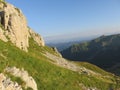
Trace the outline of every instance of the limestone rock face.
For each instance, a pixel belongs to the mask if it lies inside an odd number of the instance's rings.
[[[4,32],[0,27],[0,39],[6,42],[8,41],[4,34]]]
[[[37,84],[32,76],[29,76],[28,72],[23,69],[21,71],[19,68],[13,67],[8,67],[3,71],[7,72],[5,74],[1,73],[0,74],[0,90],[24,90],[22,89],[24,86],[25,89],[30,88],[33,90],[39,90],[37,88]],[[15,81],[13,82],[9,76],[10,75],[12,75],[15,79],[15,77],[19,78],[18,77],[22,80],[23,80],[23,81],[25,84],[23,87],[22,83],[20,86],[17,82],[19,81]],[[9,75],[6,74],[10,73],[9,74]]]
[[[19,85],[17,84],[19,83],[13,82],[9,79],[11,78],[6,78],[4,74],[1,73],[0,76],[0,90],[22,90],[21,86]]]
[[[4,2],[3,4],[1,0],[0,3],[0,9],[2,9],[4,5]]]
[[[12,75],[16,77],[20,77],[26,84],[26,88],[29,87],[33,89],[33,90],[37,90],[37,85],[34,79],[30,76],[29,76],[28,72],[23,69],[21,71],[19,68],[13,67],[10,67],[6,68],[5,72],[6,70],[6,72],[11,74]]]
[[[27,23],[25,18],[21,11],[13,6],[13,5],[7,3],[6,6],[5,4],[1,12],[1,24],[4,26],[5,30],[5,35],[9,38],[11,42],[21,49],[25,50],[26,51],[27,51],[27,47],[29,46],[28,40],[29,40],[28,36],[29,38],[29,31],[28,33]]]
[[[45,44],[43,39],[40,35],[36,33],[31,29],[29,29],[29,31],[30,35],[39,46],[44,46]]]
[[[1,24],[0,26],[3,26],[4,28],[3,32],[1,29],[0,32],[0,39],[4,41],[8,41],[7,40],[12,42],[15,45],[21,49],[25,51],[29,50],[27,49],[29,46],[29,38],[32,37],[36,43],[40,46],[44,46],[44,42],[41,36],[37,34],[31,30],[29,32],[29,29],[27,25],[27,22],[25,17],[19,9],[10,4],[6,3],[4,3],[0,2],[0,24]]]

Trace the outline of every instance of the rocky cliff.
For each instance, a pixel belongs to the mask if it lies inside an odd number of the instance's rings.
[[[5,2],[0,2],[0,39],[6,42],[9,41],[11,42],[19,48],[25,51],[28,51],[27,47],[28,48],[29,46],[29,38],[33,38],[33,39],[39,46],[43,46],[45,45],[44,42],[43,38],[38,34],[34,32],[30,29],[30,31],[27,25],[27,22],[25,17],[22,13],[21,10],[20,10],[12,5]]]

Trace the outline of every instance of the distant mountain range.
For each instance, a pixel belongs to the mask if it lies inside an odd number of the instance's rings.
[[[120,34],[116,34],[114,35],[104,36],[104,35],[95,39],[82,43],[75,44],[66,49],[62,51],[61,52],[62,56],[65,58],[75,61],[86,61],[94,64],[102,68],[110,71],[120,75]]]
[[[80,43],[91,40],[96,37],[98,36],[89,36],[91,37],[83,38],[77,38],[71,39],[67,39],[64,41],[65,40],[61,41],[56,41],[46,42],[46,45],[52,47],[56,47],[57,48],[59,52],[63,51],[63,50],[68,48],[74,44]]]
[[[51,47],[55,47],[59,50],[57,51],[61,51],[67,48],[76,43],[81,42],[83,41],[70,41],[72,42],[68,42],[56,43],[48,43],[47,45]]]

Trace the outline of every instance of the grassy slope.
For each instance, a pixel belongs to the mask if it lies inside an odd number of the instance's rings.
[[[81,85],[79,84],[82,83],[87,87],[96,87],[102,90],[108,90],[109,87],[114,87],[116,86],[112,83],[116,80],[112,77],[111,79],[99,79],[98,77],[94,77],[82,74],[81,75],[75,72],[59,67],[48,62],[49,59],[45,57],[40,52],[49,51],[54,54],[56,54],[57,53],[53,52],[51,48],[45,47],[38,47],[31,39],[30,41],[30,45],[29,52],[27,53],[23,51],[20,50],[11,44],[9,43],[5,43],[2,41],[0,41],[0,72],[3,72],[3,69],[8,66],[15,66],[19,68],[23,68],[29,72],[29,74],[33,76],[33,77],[36,81],[38,85],[38,90],[81,90],[79,89],[83,90]]]

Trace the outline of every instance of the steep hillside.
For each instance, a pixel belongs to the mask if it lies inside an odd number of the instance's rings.
[[[0,1],[0,10],[1,8],[0,15],[0,90],[119,90],[120,88],[120,78],[99,68],[98,67],[88,63],[83,63],[71,62],[63,58],[62,57],[60,53],[54,48],[52,48],[45,46],[42,37],[34,32],[29,28],[27,26],[24,15],[17,9],[13,6],[1,0]]]
[[[67,49],[62,51],[61,54],[62,52],[63,57],[73,60],[82,61],[87,61],[94,64],[106,69],[109,68],[110,68],[114,67],[115,70],[115,67],[116,66],[116,68],[119,67],[120,59],[120,34],[116,34],[118,35],[102,36],[96,39],[92,40],[88,42],[77,44],[73,45]],[[118,74],[120,74],[120,71],[115,72]],[[114,72],[114,70],[112,71]],[[117,64],[117,66],[116,65]]]
[[[27,53],[18,49],[18,48],[13,45],[9,43],[6,43],[2,41],[0,41],[0,51],[1,55],[0,62],[0,72],[4,73],[5,75],[9,77],[9,74],[5,73],[4,70],[5,68],[10,67],[25,68],[23,69],[28,71],[28,72],[35,80],[37,82],[38,90],[52,90],[50,89],[56,90],[56,89],[60,90],[64,89],[65,90],[85,90],[89,88],[96,88],[102,90],[107,90],[110,88],[119,88],[118,81],[117,77],[104,71],[103,71],[97,67],[95,68],[97,69],[90,71],[92,70],[88,68],[83,65],[81,65],[73,64],[75,65],[80,69],[76,71],[71,70],[70,68],[64,67],[64,62],[62,62],[63,64],[57,64],[51,59],[43,55],[47,52],[50,53],[51,53],[57,57],[59,57],[51,48],[45,47],[40,47],[33,43],[30,44],[29,52]],[[24,82],[19,84],[23,85],[21,86],[24,87]],[[92,68],[93,67],[94,69],[94,66],[93,65],[89,66]],[[16,79],[17,82],[19,82],[19,79]],[[32,39],[31,42],[33,42]]]

